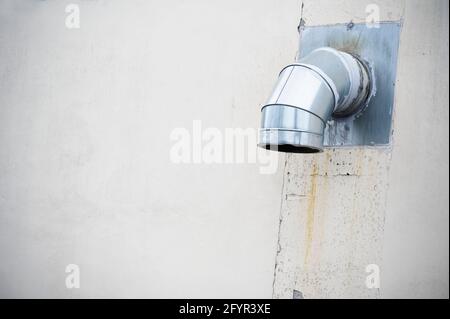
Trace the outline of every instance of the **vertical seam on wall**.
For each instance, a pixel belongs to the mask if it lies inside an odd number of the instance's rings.
[[[285,187],[286,171],[290,155],[286,153],[284,163],[282,184],[280,197],[279,218],[278,230],[277,239],[277,246],[275,256],[275,260],[273,277],[272,290],[272,300],[275,296],[275,288],[277,276],[278,260],[280,254],[282,249],[281,246],[281,228],[283,220],[283,205],[285,200],[283,195],[285,194]],[[301,1],[301,6],[299,30],[299,40],[301,43],[301,34],[302,34],[301,30],[302,24],[304,24],[303,16],[304,10],[304,3],[305,2]],[[285,86],[283,86],[283,89],[277,99],[277,103],[278,101]],[[290,78],[294,68],[292,68],[291,73],[288,78]],[[298,51],[298,55],[301,53]]]

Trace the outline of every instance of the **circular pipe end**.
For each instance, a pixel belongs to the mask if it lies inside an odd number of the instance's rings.
[[[258,146],[261,148],[272,151],[275,151],[283,153],[305,154],[314,154],[321,153],[324,151],[322,150],[316,149],[308,147],[303,146],[287,145],[275,145],[259,144]]]
[[[290,131],[279,129],[274,129],[270,130],[261,130],[259,147],[267,150],[286,153],[311,154],[319,153],[323,152],[323,135],[321,135],[309,132],[294,131]]]

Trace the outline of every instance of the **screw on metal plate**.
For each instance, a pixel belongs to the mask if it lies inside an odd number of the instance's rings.
[[[348,31],[352,29],[354,29],[352,28],[356,25],[352,22],[354,21],[350,21],[347,25],[347,29]]]

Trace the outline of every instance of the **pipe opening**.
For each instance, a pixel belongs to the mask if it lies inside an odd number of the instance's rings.
[[[260,147],[267,150],[277,151],[283,153],[307,154],[315,154],[320,153],[323,151],[322,150],[309,147],[290,145],[271,145],[267,144],[263,145],[260,144],[259,147]]]

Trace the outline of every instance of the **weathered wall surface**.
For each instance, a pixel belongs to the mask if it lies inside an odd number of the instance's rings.
[[[387,148],[329,150],[320,156],[288,156],[275,175],[260,175],[258,165],[174,165],[169,161],[170,133],[175,127],[191,128],[193,120],[201,120],[206,127],[259,127],[259,108],[269,93],[280,68],[293,61],[298,44],[297,30],[301,9],[301,0],[155,1],[86,0],[60,1],[0,0],[0,297],[191,297],[279,297],[292,298],[294,288],[306,297],[448,297],[448,5],[446,1],[380,0],[306,0],[303,15],[308,25],[316,25],[365,21],[367,4],[379,3],[382,20],[404,20],[400,50],[392,146]],[[365,266],[373,263],[381,265],[381,289],[369,290],[365,287]],[[81,289],[67,290],[65,284],[66,264],[79,264],[81,272]],[[80,4],[80,29],[67,30],[65,6],[70,3]],[[275,254],[277,262],[274,279]]]
[[[158,298],[271,297],[276,246],[282,174],[260,175],[259,165],[175,165],[169,161],[170,132],[179,126],[191,130],[193,120],[202,120],[204,127],[231,128],[259,128],[259,107],[271,90],[276,75],[285,63],[294,59],[297,46],[297,26],[301,8],[298,0],[209,1],[85,0],[61,1],[1,0],[0,5],[0,297],[135,297]],[[72,263],[79,265],[81,273],[80,289],[65,289],[65,266]],[[67,29],[65,8],[68,3],[80,4],[80,29]]]
[[[381,21],[403,21],[398,69],[392,146],[382,148],[330,149],[323,154],[311,156],[291,155],[286,158],[277,260],[275,273],[274,298],[292,298],[296,289],[305,298],[444,298],[448,298],[449,289],[448,266],[449,241],[448,170],[448,112],[448,1],[430,1],[375,1],[380,9]],[[305,1],[303,18],[307,25],[317,25],[366,21],[366,6],[374,1],[346,0],[336,1]],[[380,289],[368,289],[366,285],[366,265],[378,264],[381,274]]]

